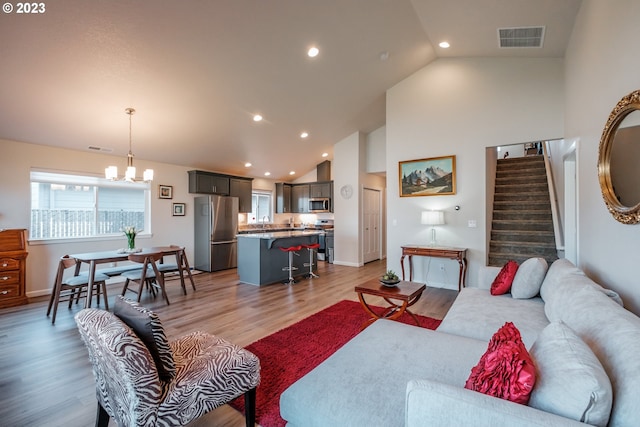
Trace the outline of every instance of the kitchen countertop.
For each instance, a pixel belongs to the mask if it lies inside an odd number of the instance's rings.
[[[289,231],[260,232],[254,233],[242,233],[237,235],[237,237],[251,238],[264,239],[276,239],[296,237],[303,236],[315,235],[319,235],[324,234],[324,230],[291,230]]]

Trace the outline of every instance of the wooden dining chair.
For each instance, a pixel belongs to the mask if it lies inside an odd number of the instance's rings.
[[[60,259],[47,311],[47,316],[49,316],[53,307],[52,324],[55,324],[57,310],[59,303],[68,301],[68,308],[71,309],[74,299],[77,303],[81,298],[87,298],[88,290],[89,275],[85,272],[65,277],[65,272],[72,267],[76,267],[77,263],[75,259],[67,254],[60,258]],[[101,273],[96,272],[94,279],[92,295],[95,295],[97,304],[100,304],[100,296],[103,295],[105,307],[108,311],[108,300],[106,288],[106,281],[109,277]],[[89,306],[88,301],[84,306]]]
[[[175,255],[176,263],[164,263],[161,261],[158,265],[158,269],[163,278],[166,279],[165,274],[172,273],[178,273],[180,278],[183,294],[187,295],[185,284],[185,273],[191,283],[192,288],[195,292],[196,289],[184,248],[176,245],[170,245],[169,248],[175,250]]]
[[[137,301],[140,302],[142,292],[146,286],[155,296],[155,288],[159,288],[168,306],[170,303],[165,288],[164,278],[158,269],[157,263],[163,256],[162,252],[156,252],[152,253],[143,253],[129,254],[128,260],[142,265],[140,269],[123,272],[122,276],[126,278],[122,293],[123,297],[128,290],[138,294]],[[131,283],[138,284],[137,289],[130,288]]]

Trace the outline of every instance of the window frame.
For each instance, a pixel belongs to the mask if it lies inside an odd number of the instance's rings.
[[[31,212],[33,208],[32,201],[33,203],[32,183],[46,183],[68,185],[80,185],[96,187],[98,192],[100,187],[105,188],[135,188],[144,190],[144,230],[137,234],[136,238],[149,238],[153,236],[151,225],[151,183],[143,182],[137,182],[113,181],[94,175],[84,173],[65,171],[55,171],[43,169],[31,169],[29,181],[30,193],[29,218],[29,227],[32,228],[31,219]],[[40,238],[33,238],[29,236],[28,243],[35,245],[78,242],[92,242],[118,240],[123,239],[123,234],[119,232],[114,233],[88,236],[68,237]],[[94,204],[94,213],[97,219],[98,210]]]
[[[274,219],[273,217],[274,213],[274,195],[272,191],[267,190],[253,189],[252,192],[252,211],[248,213],[247,218],[247,224],[262,224],[261,220],[262,218],[255,217],[255,221],[252,223],[250,218],[254,215],[253,208],[253,197],[265,196],[269,198],[269,210],[268,214],[269,222],[267,223],[273,223]]]

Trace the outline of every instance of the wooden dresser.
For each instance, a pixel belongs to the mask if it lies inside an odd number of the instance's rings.
[[[26,250],[26,230],[22,229],[5,229],[0,231],[0,308],[15,306],[25,304],[29,301],[26,296],[26,260],[28,253]]]

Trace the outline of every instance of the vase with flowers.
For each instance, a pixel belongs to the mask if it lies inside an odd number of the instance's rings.
[[[136,227],[128,226],[123,229],[124,234],[127,238],[127,249],[130,253],[135,251],[135,239],[137,232],[135,228]]]

